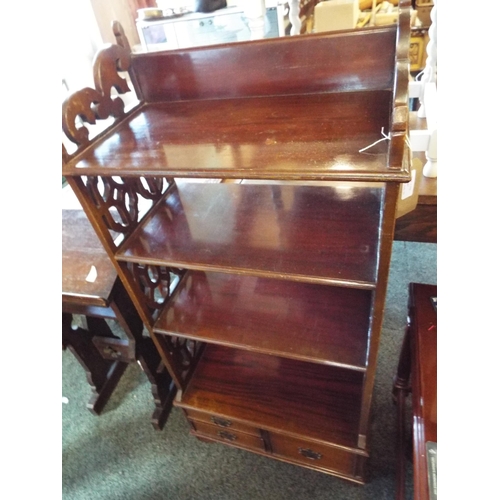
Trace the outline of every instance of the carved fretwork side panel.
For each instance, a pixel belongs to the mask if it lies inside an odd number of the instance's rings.
[[[127,262],[128,263],[121,263],[122,270],[136,285],[140,292],[144,303],[148,308],[153,322],[156,320],[160,309],[163,307],[184,274],[186,270],[170,267]]]
[[[152,178],[136,178],[92,176],[82,176],[79,186],[84,193],[96,215],[110,233],[121,234],[121,238],[113,238],[111,245],[113,252],[118,244],[129,236],[143,217],[155,203],[159,201],[174,180],[160,177]]]
[[[127,262],[121,262],[120,265],[125,276],[132,282],[134,287],[141,295],[140,299],[147,307],[152,326],[160,311],[171,296],[177,285],[185,274],[185,270],[171,267]],[[191,373],[195,366],[197,358],[201,353],[202,343],[184,338],[156,335],[151,332],[151,336],[174,381],[179,389],[184,389]]]
[[[201,354],[205,343],[184,338],[161,335],[156,335],[157,348],[169,362],[168,365],[172,368],[171,375],[178,388],[184,390],[196,366],[197,361]]]
[[[119,265],[114,258],[118,246],[124,242],[141,221],[168,193],[169,188],[174,186],[174,179],[160,177],[140,178],[92,176],[67,176],[68,182],[78,198],[104,248],[112,261],[146,327],[150,330],[154,321],[154,309],[144,298],[143,288],[139,285],[140,281],[125,267]],[[152,275],[154,280],[154,271]]]
[[[171,296],[177,285],[184,275],[185,270],[169,267],[126,262],[121,264],[124,274],[128,275],[142,295],[141,299],[149,309],[152,322],[156,320],[159,312]],[[202,343],[182,338],[151,334],[153,339],[163,359],[167,361],[166,365],[169,369],[171,375],[178,388],[184,389],[191,373],[195,366],[197,358],[201,352]]]

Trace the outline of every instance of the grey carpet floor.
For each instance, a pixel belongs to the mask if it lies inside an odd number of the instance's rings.
[[[396,410],[391,398],[392,380],[396,367],[407,315],[408,284],[414,282],[437,284],[437,244],[394,242],[386,307],[373,402],[372,447],[368,470],[368,484],[361,486],[331,476],[222,445],[204,443],[189,435],[189,427],[180,410],[174,408],[163,431],[155,431],[150,423],[153,406],[149,383],[138,366],[133,365],[128,368],[102,414],[97,418],[84,407],[91,394],[83,370],[69,350],[62,353],[62,379],[63,397],[68,398],[68,403],[62,405],[62,493],[65,500],[261,500],[330,500],[339,499],[368,500],[395,499],[395,472],[396,468],[395,445],[396,433],[395,426]],[[411,499],[411,465],[407,462],[407,499]]]

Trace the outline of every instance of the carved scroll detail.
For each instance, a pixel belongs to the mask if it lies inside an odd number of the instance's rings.
[[[76,121],[77,117],[88,124],[95,124],[97,119],[105,119],[111,117],[118,118],[124,115],[124,101],[118,97],[111,97],[111,89],[115,88],[120,95],[130,91],[126,80],[119,75],[118,71],[127,72],[130,64],[130,46],[121,25],[115,21],[113,29],[118,45],[108,44],[96,53],[93,64],[95,89],[88,87],[82,89],[72,94],[64,101],[62,109],[62,128],[68,139],[79,146],[89,143],[89,130],[84,126],[77,127]]]
[[[84,185],[91,200],[109,230],[128,236],[136,227],[140,219],[139,206],[139,197],[155,202],[159,200],[173,180],[160,177],[156,178],[131,178],[119,177],[87,176],[84,181]]]

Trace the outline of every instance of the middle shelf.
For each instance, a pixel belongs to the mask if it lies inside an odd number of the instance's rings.
[[[355,289],[231,274],[189,271],[181,281],[171,299],[161,313],[154,327],[155,333],[184,337],[211,343],[295,359],[365,371],[372,291]]]
[[[318,283],[324,283],[356,288],[372,289],[376,287],[380,219],[383,208],[385,184],[377,184],[358,186],[354,183],[338,182],[323,186],[288,184],[211,184],[182,182],[177,184],[118,250],[116,256],[118,260],[204,271],[216,271]]]

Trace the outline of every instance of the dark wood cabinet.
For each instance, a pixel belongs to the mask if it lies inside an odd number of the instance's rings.
[[[220,442],[359,482],[365,482],[365,464],[370,451],[369,429],[371,403],[385,299],[399,183],[409,181],[408,116],[407,94],[408,76],[409,4],[401,1],[399,25],[362,30],[299,36],[146,54],[132,54],[118,24],[114,26],[118,44],[104,49],[96,59],[96,94],[89,88],[73,94],[63,105],[63,128],[78,148],[71,155],[63,149],[63,172],[72,186],[132,298],[178,390],[175,404],[185,412],[195,437]],[[101,118],[116,115],[115,125],[91,141],[74,124],[74,117]],[[119,72],[127,70],[141,103],[126,114],[108,90],[113,85],[120,93],[127,90]],[[382,130],[391,138],[364,149],[382,138]],[[120,232],[120,239],[112,238],[110,231]]]
[[[437,498],[437,346],[438,342],[437,329],[437,285],[409,283],[408,324],[401,349],[398,367],[393,386],[393,393],[398,409],[398,458],[399,466],[397,470],[397,499],[401,500],[405,499],[405,449],[407,439],[411,434],[414,493],[415,500],[432,500]],[[412,428],[410,433],[405,427],[405,399],[411,391],[412,403]]]

